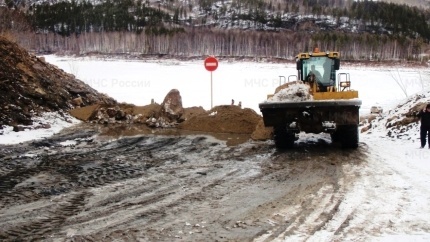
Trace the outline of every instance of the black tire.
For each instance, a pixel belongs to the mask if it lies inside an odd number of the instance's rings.
[[[339,131],[335,131],[335,132],[330,134],[332,142],[333,143],[339,142],[340,140],[340,138]]]
[[[277,149],[285,149],[292,148],[294,147],[295,135],[294,133],[291,133],[287,131],[285,127],[275,127],[274,130],[274,138],[275,144]]]
[[[358,147],[359,139],[359,135],[358,126],[356,125],[347,125],[339,128],[337,132],[339,132],[340,138],[339,136],[341,143],[342,141],[342,148],[353,149],[357,148]]]

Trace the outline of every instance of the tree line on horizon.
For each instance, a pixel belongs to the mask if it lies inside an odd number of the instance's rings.
[[[78,54],[105,54],[120,55],[125,54],[139,57],[151,55],[188,58],[214,55],[220,57],[230,57],[258,59],[263,58],[272,58],[293,60],[297,53],[311,51],[317,45],[322,51],[329,50],[340,51],[343,60],[371,60],[375,61],[394,60],[418,60],[421,52],[422,42],[406,38],[402,39],[395,39],[385,36],[377,36],[369,34],[331,33],[312,34],[304,33],[272,32],[234,30],[206,29],[194,28],[172,35],[137,34],[124,31],[120,32],[86,33],[79,36],[73,35],[66,38],[53,33],[40,34],[28,33],[17,33],[17,38],[22,46],[35,53],[56,53],[69,55]]]
[[[25,11],[14,8],[0,7],[0,32],[13,32],[19,43],[29,50],[37,52],[59,52],[81,54],[92,52],[111,54],[138,53],[146,55],[196,56],[211,55],[241,57],[264,57],[289,58],[299,52],[311,50],[314,45],[318,45],[321,49],[341,51],[343,58],[354,60],[396,60],[400,59],[415,60],[422,60],[422,52],[429,48],[430,37],[429,12],[418,8],[381,2],[363,1],[315,0],[286,0],[285,6],[274,7],[276,3],[259,0],[234,0],[232,5],[251,8],[257,7],[261,10],[249,11],[234,15],[238,18],[263,22],[269,22],[280,30],[276,31],[225,29],[208,26],[195,26],[191,17],[183,22],[185,10],[177,8],[172,11],[165,7],[152,8],[148,2],[128,0],[115,1],[109,0],[96,4],[86,1],[72,1],[51,4],[45,3],[25,7]],[[275,11],[291,11],[318,14],[330,14],[335,18],[348,17],[350,22],[359,23],[360,31],[356,33],[343,30],[319,30],[313,21],[299,23],[305,27],[292,30],[286,29],[279,14],[267,16],[266,12],[256,12],[271,8]],[[212,0],[198,0],[202,7],[210,4]],[[308,24],[313,28],[305,28]]]

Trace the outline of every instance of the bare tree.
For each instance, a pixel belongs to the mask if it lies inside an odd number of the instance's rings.
[[[390,70],[390,75],[395,81],[401,89],[405,96],[406,97],[408,97],[407,90],[407,83],[403,80],[401,75],[400,74],[399,70],[397,68],[397,72],[391,71]]]
[[[70,70],[70,73],[74,75],[76,77],[78,76],[79,72],[79,66],[78,62],[74,61],[68,61],[68,65]]]

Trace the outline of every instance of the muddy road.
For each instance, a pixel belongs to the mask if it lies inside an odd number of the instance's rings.
[[[82,125],[46,139],[16,145],[0,146],[0,241],[29,240],[64,241],[270,241],[299,233],[312,235],[321,229],[336,213],[344,195],[357,177],[360,169],[366,161],[366,148],[363,143],[357,150],[343,150],[322,137],[312,142],[299,142],[293,151],[277,152],[272,142],[233,142],[240,137],[223,137],[228,141],[201,134],[144,134],[120,137],[120,133],[108,134],[96,127]],[[333,233],[342,238],[343,229],[348,223],[348,216]],[[301,237],[297,240],[305,241],[307,237]]]

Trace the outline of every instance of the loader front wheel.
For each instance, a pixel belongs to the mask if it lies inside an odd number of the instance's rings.
[[[287,131],[288,130],[284,127],[275,127],[274,130],[274,141],[277,149],[284,149],[293,148],[295,139],[295,134]]]

